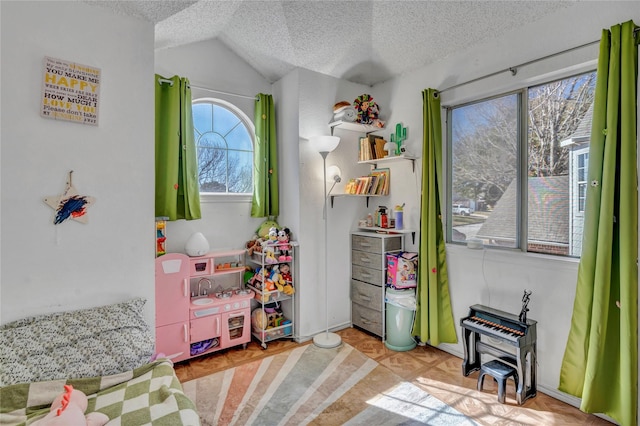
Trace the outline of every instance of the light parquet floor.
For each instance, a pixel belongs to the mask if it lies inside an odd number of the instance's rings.
[[[528,400],[520,407],[515,400],[515,387],[512,380],[508,380],[506,404],[500,404],[497,400],[497,386],[490,377],[485,378],[483,392],[476,390],[478,372],[471,373],[467,378],[461,374],[461,359],[431,346],[419,346],[410,351],[396,352],[388,349],[380,339],[354,328],[348,328],[338,332],[344,341],[406,380],[422,388],[430,394],[484,425],[612,425],[612,423],[593,415],[583,413],[578,409],[538,391],[537,396]],[[262,349],[259,343],[252,341],[245,350],[240,346],[179,363],[174,366],[179,380],[184,382],[278,353],[301,345],[288,339],[269,342],[266,350]]]

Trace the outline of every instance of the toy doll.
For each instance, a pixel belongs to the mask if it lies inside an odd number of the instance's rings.
[[[275,256],[275,247],[278,242],[278,232],[277,228],[273,227],[269,230],[268,239],[262,243],[265,256],[265,262],[271,264],[279,263]]]
[[[86,415],[84,413],[87,408],[88,404],[87,396],[82,392],[74,389],[72,385],[64,385],[64,392],[55,399],[52,404],[49,413],[43,418],[31,424],[33,425],[44,426],[52,426],[56,425],[65,426],[101,426],[106,424],[109,420],[108,416],[99,412],[93,412]]]
[[[282,279],[289,283],[293,282],[292,281],[292,276],[290,272],[290,266],[287,264],[284,264],[280,265],[280,273],[282,277]]]
[[[278,231],[277,239],[280,251],[280,255],[278,259],[280,261],[291,261],[292,257],[290,254],[291,249],[291,245],[289,244],[290,238],[290,232],[289,228],[284,227]]]

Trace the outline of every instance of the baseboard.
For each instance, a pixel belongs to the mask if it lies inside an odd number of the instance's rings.
[[[303,343],[307,341],[312,340],[314,336],[325,331],[327,329],[323,329],[316,332],[310,335],[302,336],[295,336],[294,339],[297,343]],[[330,328],[329,331],[332,332],[336,332],[351,327],[351,322],[347,322]]]
[[[537,388],[538,391],[547,395],[551,397],[574,407],[580,409],[581,399],[572,395],[567,394],[558,390],[554,388],[549,388],[542,385],[538,385]],[[592,413],[596,416],[606,420],[614,424],[618,424],[615,420],[603,414],[599,413]]]

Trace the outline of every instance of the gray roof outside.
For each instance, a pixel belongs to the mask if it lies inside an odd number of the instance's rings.
[[[577,127],[573,134],[568,138],[562,141],[561,141],[560,145],[563,147],[576,143],[580,143],[589,142],[591,134],[593,112],[594,104],[592,103]]]
[[[569,220],[570,216],[569,189],[569,177],[565,176],[543,177],[533,177],[528,179],[529,196],[528,201],[528,241],[535,242],[557,244],[569,244]],[[490,215],[478,231],[476,237],[486,239],[514,241],[517,231],[516,217],[517,205],[516,193],[517,181],[513,180],[510,184]]]

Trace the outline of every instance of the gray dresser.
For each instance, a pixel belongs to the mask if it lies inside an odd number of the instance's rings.
[[[381,337],[385,341],[385,303],[384,299],[386,278],[386,253],[403,250],[404,236],[401,234],[383,234],[372,232],[352,232],[351,237],[351,282],[352,324]]]

